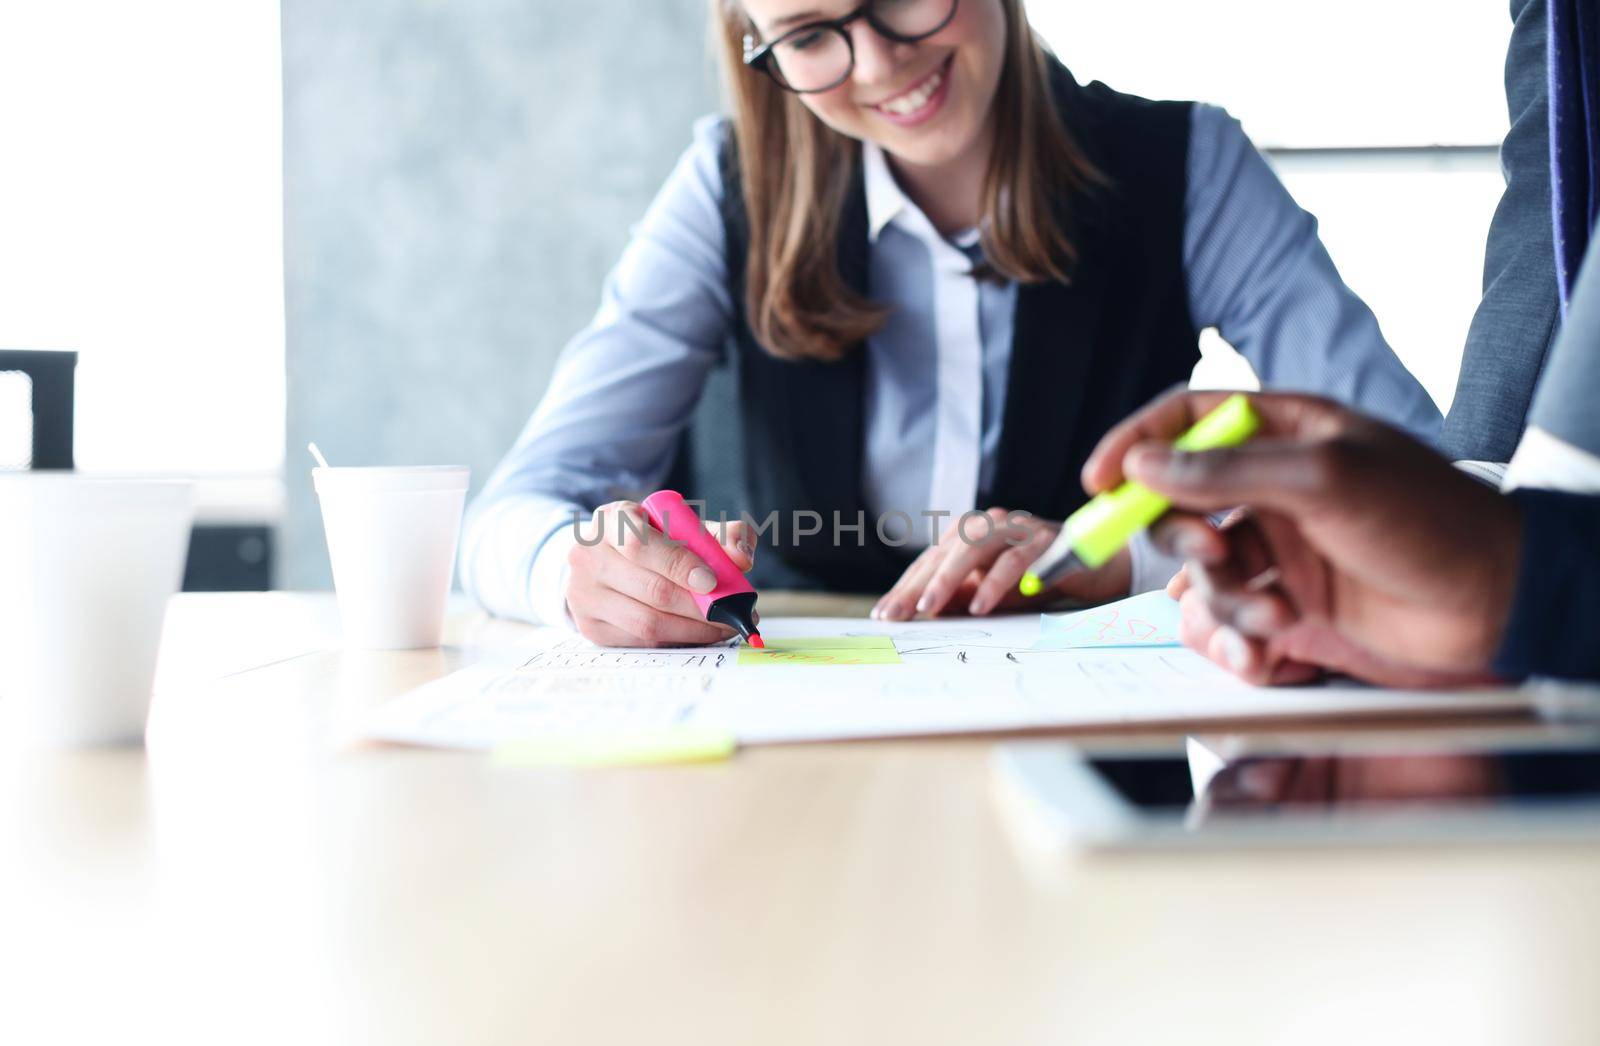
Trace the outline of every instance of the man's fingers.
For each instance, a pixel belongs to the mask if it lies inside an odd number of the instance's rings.
[[[1081,477],[1084,489],[1093,494],[1121,485],[1124,479],[1123,461],[1128,450],[1137,443],[1149,440],[1162,440],[1170,442],[1192,426],[1198,418],[1224,400],[1230,393],[1193,393],[1182,387],[1174,387],[1112,428],[1101,440],[1083,466]]]
[[[1191,588],[1179,598],[1179,640],[1187,647],[1201,654],[1207,654],[1211,637],[1217,626],[1202,595]]]
[[[1179,598],[1180,615],[1179,638],[1184,645],[1202,654],[1231,672],[1237,672],[1230,657],[1243,650],[1240,661],[1247,672],[1260,668],[1250,681],[1273,685],[1296,685],[1309,682],[1320,674],[1320,668],[1288,658],[1275,642],[1251,645],[1249,640],[1241,635],[1242,647],[1233,639],[1225,638],[1212,643],[1221,628],[1198,590],[1190,588]],[[1255,663],[1259,657],[1261,665]]]
[[[1227,542],[1205,517],[1173,509],[1150,527],[1149,534],[1155,548],[1167,554],[1201,562],[1216,562],[1226,557],[1228,550]]]
[[[1180,388],[1169,391],[1110,430],[1086,462],[1082,474],[1084,488],[1094,494],[1117,486],[1125,479],[1126,454],[1139,443],[1154,441],[1168,446],[1199,419],[1233,393],[1225,392],[1193,392]],[[1305,440],[1324,438],[1352,424],[1359,424],[1358,416],[1334,403],[1319,397],[1287,393],[1250,393],[1249,401],[1261,421],[1260,437]]]
[[[1273,664],[1267,684],[1273,686],[1299,686],[1313,682],[1322,676],[1324,670],[1315,665],[1288,659],[1279,659]],[[1273,655],[1269,648],[1269,659]]]
[[[1213,619],[1220,625],[1232,628],[1247,636],[1269,638],[1292,625],[1297,617],[1281,592],[1275,589],[1274,568],[1263,547],[1254,541],[1234,541],[1234,558],[1214,564],[1191,563],[1189,576],[1195,591],[1205,602]]]
[[[1206,655],[1247,682],[1263,685],[1268,682],[1268,672],[1262,646],[1259,641],[1251,640],[1229,626],[1221,625],[1213,632],[1207,644]]]
[[[1298,685],[1310,682],[1320,674],[1320,669],[1301,662],[1283,659],[1267,642],[1242,635],[1230,626],[1223,625],[1218,627],[1211,637],[1208,654],[1213,660],[1227,668],[1246,682],[1259,686],[1275,686]]]
[[[1239,505],[1258,506],[1296,514],[1323,506],[1331,496],[1346,499],[1361,496],[1361,488],[1371,482],[1374,471],[1367,467],[1367,455],[1358,440],[1341,436],[1312,440],[1262,439],[1241,446],[1198,452],[1179,452],[1166,445],[1146,442],[1130,448],[1124,462],[1130,477],[1171,499],[1175,505],[1195,511],[1213,511]]]

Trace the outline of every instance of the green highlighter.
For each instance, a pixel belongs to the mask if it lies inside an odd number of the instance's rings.
[[[1024,596],[1034,596],[1075,570],[1098,568],[1116,555],[1135,534],[1147,528],[1171,507],[1168,498],[1130,480],[1114,490],[1100,493],[1067,518],[1055,543],[1025,572],[1019,587]],[[1204,416],[1172,444],[1179,451],[1196,452],[1238,445],[1248,440],[1259,429],[1260,420],[1244,394],[1234,394]]]

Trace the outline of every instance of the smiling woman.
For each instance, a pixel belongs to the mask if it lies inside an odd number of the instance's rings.
[[[462,562],[465,585],[493,612],[574,626],[596,642],[620,645],[699,643],[725,635],[701,617],[690,594],[703,571],[678,549],[637,539],[638,499],[679,468],[684,435],[714,369],[727,366],[737,384],[717,436],[743,448],[742,505],[776,529],[733,522],[721,536],[731,559],[760,576],[777,562],[790,586],[883,593],[879,616],[993,611],[1065,596],[1095,601],[1164,584],[1171,565],[1143,545],[1028,602],[1014,595],[1022,570],[1084,498],[1077,476],[1089,451],[1115,421],[1194,370],[1200,330],[1216,326],[1268,385],[1321,391],[1431,439],[1440,419],[1425,392],[1389,351],[1370,312],[1342,284],[1315,231],[1235,122],[1219,109],[1186,102],[1154,102],[1079,82],[1040,44],[1016,0],[710,0],[732,115],[705,119],[608,281],[596,320],[567,347],[541,406],[469,512]],[[579,522],[601,524],[605,541],[578,541]]]
[[[839,213],[849,152],[870,141],[894,158],[896,177],[943,236],[979,229],[986,261],[995,272],[1026,282],[1064,278],[1076,254],[1056,202],[1096,180],[1049,103],[1045,59],[1016,3],[903,0],[865,4],[840,19],[818,21],[815,9],[796,11],[792,0],[723,0],[720,10],[749,222],[746,310],[766,347],[782,356],[835,358],[883,325],[883,310],[840,284],[835,257],[836,233],[813,219]],[[733,64],[736,53],[745,65],[768,72],[771,81],[739,75]],[[752,29],[771,41],[757,47]],[[856,32],[862,21],[873,31]]]

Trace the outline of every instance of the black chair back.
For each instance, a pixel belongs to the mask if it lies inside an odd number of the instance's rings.
[[[29,444],[23,453],[16,453],[7,448],[0,448],[0,469],[11,470],[46,469],[69,470],[74,468],[74,417],[76,352],[0,350],[0,403],[8,407],[13,398],[7,394],[8,387],[26,386],[26,393],[16,396],[16,401],[27,403],[31,416]]]

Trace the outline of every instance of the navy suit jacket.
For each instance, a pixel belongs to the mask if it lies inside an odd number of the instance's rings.
[[[1550,157],[1547,0],[1511,0],[1513,28],[1505,72],[1511,126],[1500,153],[1507,188],[1492,220],[1486,251],[1483,298],[1470,327],[1453,404],[1444,423],[1440,449],[1454,459],[1508,462],[1523,432],[1530,401],[1559,325],[1559,298],[1555,273]]]
[[[1494,665],[1503,675],[1518,678],[1531,675],[1600,680],[1600,496],[1522,489],[1511,495],[1519,503],[1523,524],[1518,582],[1505,637]],[[1600,457],[1600,294],[1600,241],[1593,241],[1571,295],[1567,321],[1551,351],[1545,376],[1536,393],[1531,420],[1535,425],[1575,447]]]
[[[1600,497],[1536,490],[1513,492],[1522,514],[1521,562],[1514,601],[1501,648],[1494,661],[1496,672],[1511,679],[1536,676],[1581,680],[1600,680],[1600,548]],[[1600,362],[1600,345],[1590,345],[1590,351]]]

